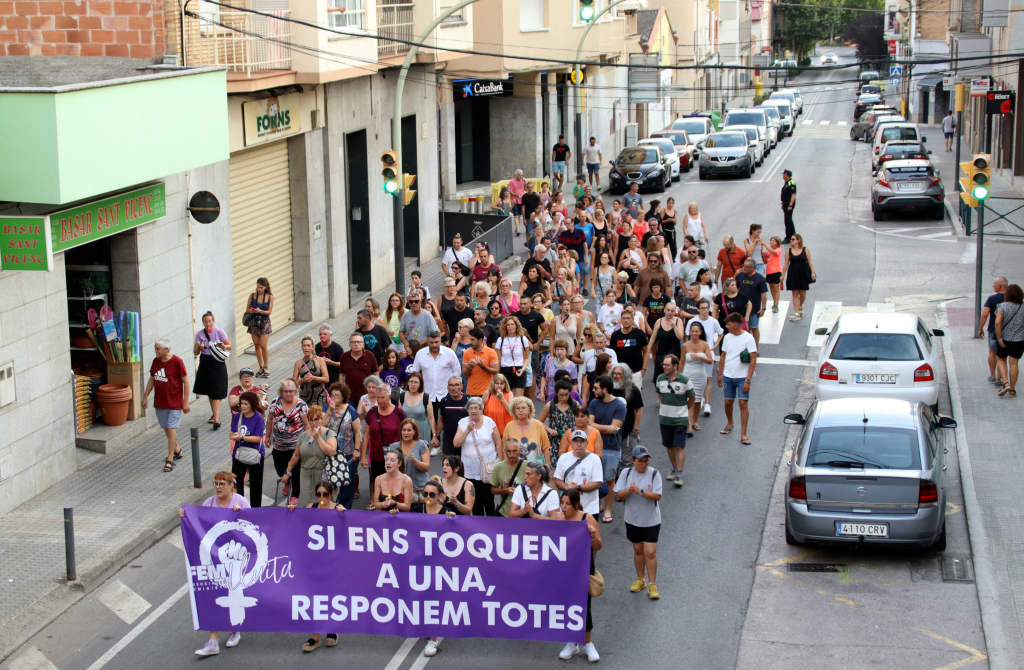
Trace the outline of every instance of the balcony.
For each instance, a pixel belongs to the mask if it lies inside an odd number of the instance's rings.
[[[185,15],[184,26],[186,63],[190,66],[224,66],[232,73],[240,73],[251,77],[254,73],[291,69],[290,23],[282,20],[290,15],[290,10],[264,12],[267,16],[241,11],[227,10],[220,6],[207,3],[193,16]]]
[[[407,53],[410,47],[408,43],[395,41],[396,39],[411,42],[414,38],[413,30],[414,20],[414,3],[389,0],[383,0],[377,7],[378,58],[385,58]]]

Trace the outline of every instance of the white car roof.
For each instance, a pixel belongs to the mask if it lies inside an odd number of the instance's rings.
[[[760,127],[755,125],[749,124],[736,124],[727,127],[731,130],[744,129],[750,128],[759,131]]]
[[[657,137],[653,138],[648,138],[637,141],[639,146],[655,146],[662,149],[661,143],[666,142],[673,146],[673,156],[675,153],[674,144],[671,138],[663,137]]]
[[[764,100],[761,104],[775,107],[782,106],[790,106],[791,108],[793,102],[786,98],[771,98],[767,100]]]
[[[841,315],[835,326],[840,334],[853,333],[915,334],[917,330],[918,318],[915,314],[899,313],[850,313]],[[927,161],[913,161],[918,163],[927,164]]]
[[[916,403],[894,398],[851,397],[817,401],[818,405],[814,427],[819,428],[846,426],[862,426],[864,417],[868,419],[869,425],[912,429],[917,427],[917,414],[914,410]]]

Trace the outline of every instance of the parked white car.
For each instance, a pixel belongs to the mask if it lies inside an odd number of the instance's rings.
[[[755,168],[761,166],[767,151],[768,145],[768,137],[764,129],[754,125],[735,125],[728,128],[731,131],[742,131],[747,134],[750,146],[753,151]]]
[[[926,403],[937,413],[938,390],[939,344],[934,338],[944,336],[943,330],[929,330],[917,315],[902,313],[852,313],[841,315],[831,330],[820,328],[815,331],[819,335],[828,334],[828,338],[819,355],[815,387],[818,400],[841,398],[889,398]]]
[[[658,146],[668,158],[671,169],[671,177],[674,182],[680,180],[680,161],[679,156],[671,139],[654,137],[638,141],[639,146]]]

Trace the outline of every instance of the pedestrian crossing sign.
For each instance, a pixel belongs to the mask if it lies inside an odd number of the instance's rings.
[[[890,77],[902,77],[902,69],[903,69],[901,65],[894,65],[890,67]]]

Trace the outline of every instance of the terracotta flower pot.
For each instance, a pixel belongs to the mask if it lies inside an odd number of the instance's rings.
[[[102,413],[103,422],[109,426],[118,426],[123,425],[126,421],[129,408],[130,399],[110,402],[100,398],[98,400]]]

